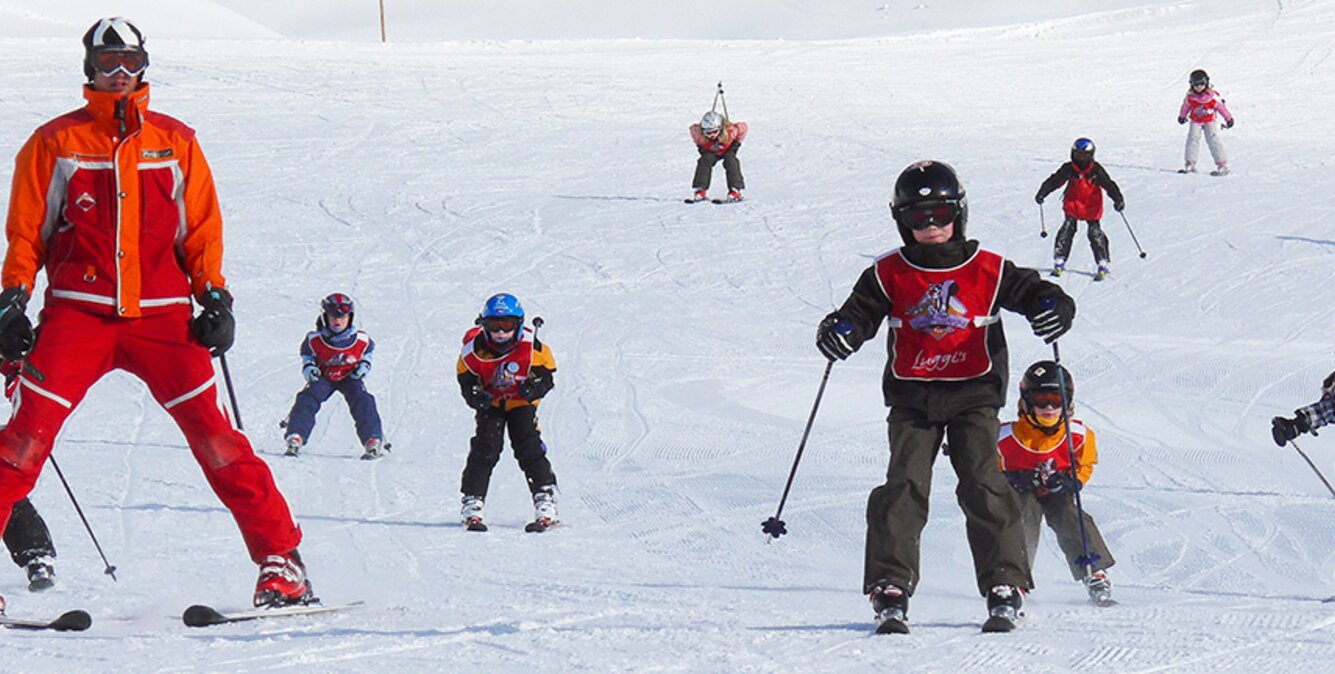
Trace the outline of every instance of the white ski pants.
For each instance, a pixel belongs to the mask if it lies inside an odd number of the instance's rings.
[[[1218,167],[1224,167],[1228,161],[1227,153],[1220,139],[1218,121],[1214,120],[1204,123],[1190,122],[1185,148],[1185,162],[1189,167],[1197,163],[1199,143],[1202,133],[1214,161]]]

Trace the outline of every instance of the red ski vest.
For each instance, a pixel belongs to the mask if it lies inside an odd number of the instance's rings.
[[[956,381],[976,378],[992,370],[991,355],[987,348],[988,326],[1000,320],[992,312],[998,296],[1004,257],[979,248],[964,264],[949,269],[929,269],[912,265],[898,249],[879,258],[875,264],[878,281],[892,308],[888,323],[895,334],[891,364],[895,377],[902,380],[937,381]]]
[[[1012,423],[1004,423],[1001,428],[998,445],[1002,471],[1038,470],[1039,465],[1049,459],[1053,459],[1053,468],[1058,471],[1068,471],[1071,465],[1070,452],[1064,437],[1049,450],[1039,451],[1025,445],[1017,439],[1013,433]],[[1069,423],[1075,453],[1079,456],[1085,442],[1086,430],[1082,420],[1071,419]]]
[[[496,400],[524,400],[517,392],[518,385],[528,377],[531,368],[534,344],[532,330],[528,326],[522,329],[517,346],[508,353],[495,358],[484,358],[477,353],[475,340],[481,339],[482,327],[473,327],[465,335],[461,356],[461,360],[468,371],[476,375],[492,398]]]
[[[366,333],[359,330],[354,341],[346,347],[341,348],[335,347],[326,342],[318,332],[314,333],[307,341],[324,376],[331,381],[338,381],[344,379],[356,368],[369,346],[370,338]]]
[[[1093,170],[1096,163],[1092,162],[1083,170],[1073,162],[1071,164],[1076,176],[1069,180],[1064,192],[1064,210],[1065,214],[1078,220],[1100,220],[1103,212],[1104,196],[1102,188],[1093,181]]]

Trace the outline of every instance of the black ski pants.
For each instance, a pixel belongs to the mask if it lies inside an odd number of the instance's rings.
[[[1097,264],[1107,264],[1110,260],[1109,242],[1099,220],[1087,220],[1087,235],[1095,260]],[[1070,254],[1077,228],[1077,221],[1074,217],[1066,216],[1062,225],[1057,233],[1054,245],[1054,258],[1062,260],[1069,259]]]
[[[868,499],[864,578],[864,593],[879,585],[894,584],[912,595],[919,581],[921,533],[927,521],[933,464],[944,437],[949,442],[949,460],[958,478],[956,499],[965,516],[967,537],[972,553],[978,590],[984,596],[995,585],[1009,585],[1031,589],[1033,585],[1021,527],[1019,500],[998,467],[996,455],[999,426],[997,407],[979,406],[956,411],[926,411],[896,405],[888,416],[890,456],[886,482],[872,491]]]
[[[1041,534],[1041,524],[1044,519],[1056,535],[1058,544],[1066,559],[1074,579],[1083,580],[1086,573],[1085,566],[1078,561],[1085,553],[1080,527],[1080,515],[1073,496],[1047,494],[1040,497],[1031,492],[1019,495],[1021,503],[1021,516],[1027,550],[1031,562],[1035,559]],[[1115,561],[1091,516],[1085,511],[1083,515],[1085,534],[1090,552],[1099,558],[1091,567],[1091,571],[1099,571],[1113,566]]]
[[[486,497],[492,472],[503,450],[504,432],[508,431],[515,457],[524,473],[531,493],[535,493],[544,487],[556,485],[556,478],[546,454],[546,446],[542,440],[535,407],[531,405],[524,405],[508,411],[490,407],[476,413],[476,434],[471,440],[470,449],[461,482],[461,491],[463,495]]]
[[[23,568],[32,560],[43,556],[52,557],[56,555],[48,527],[27,497],[14,504],[9,522],[3,533],[3,540],[15,564]]]
[[[702,148],[693,179],[693,190],[708,190],[711,184],[713,168],[718,161],[723,160],[728,188],[740,190],[745,188],[745,182],[737,155],[741,143],[733,143],[726,152],[721,155]]]

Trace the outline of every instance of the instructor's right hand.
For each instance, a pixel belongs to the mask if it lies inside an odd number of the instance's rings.
[[[846,320],[833,316],[827,316],[818,327],[817,347],[830,361],[839,360],[844,360],[856,350],[849,339],[853,331],[853,325]]]
[[[25,314],[28,295],[23,286],[6,289],[0,295],[0,357],[12,361],[22,359],[31,349],[35,340],[32,324]]]

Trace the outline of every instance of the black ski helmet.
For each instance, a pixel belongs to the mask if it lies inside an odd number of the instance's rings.
[[[1207,72],[1202,69],[1196,69],[1189,75],[1189,84],[1193,87],[1199,84],[1203,85],[1208,89],[1210,85],[1210,81]]]
[[[1019,412],[1038,428],[1043,429],[1051,428],[1054,432],[1060,425],[1049,427],[1039,423],[1032,410],[1031,399],[1038,394],[1061,394],[1061,387],[1064,383],[1068,417],[1074,413],[1074,403],[1075,385],[1069,370],[1050,360],[1043,360],[1031,364],[1026,370],[1020,382]]]
[[[955,205],[960,211],[954,222],[952,240],[964,240],[968,214],[968,209],[965,189],[953,168],[944,162],[927,160],[917,162],[906,168],[897,178],[890,207],[902,238],[907,245],[915,242],[911,229],[905,221],[904,214],[909,210],[943,204]]]
[[[137,27],[127,19],[120,17],[107,17],[99,20],[88,29],[81,40],[85,50],[83,66],[86,77],[89,81],[93,80],[95,72],[92,57],[99,52],[112,51],[137,51],[143,54],[145,68],[148,64],[148,54],[144,47],[145,40]]]

